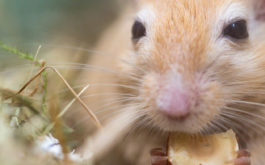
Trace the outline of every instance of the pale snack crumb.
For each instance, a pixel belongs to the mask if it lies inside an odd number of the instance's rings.
[[[172,134],[169,139],[168,156],[170,161],[172,165],[234,165],[231,161],[237,158],[238,145],[235,134],[231,129],[225,133],[203,136],[193,136],[181,134]]]

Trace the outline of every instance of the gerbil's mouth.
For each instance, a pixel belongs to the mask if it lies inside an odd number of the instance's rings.
[[[191,109],[190,113],[189,114],[180,116],[168,115],[162,111],[162,113],[159,109],[155,110],[154,110],[150,113],[148,113],[148,115],[152,120],[152,124],[153,122],[154,126],[161,130],[161,129],[165,131],[166,132],[180,132],[190,134],[201,134],[205,135],[219,133],[226,131],[222,129],[218,129],[211,124],[212,122],[215,123],[214,119],[217,119],[213,116],[209,116],[209,112],[208,114],[207,111],[201,111],[202,108],[196,107],[195,109]]]
[[[183,122],[188,118],[189,118],[190,114],[188,114],[185,116],[175,116],[164,114],[161,113],[161,115],[165,116],[169,121],[174,122],[182,123]]]
[[[203,130],[199,132],[203,135],[209,135],[221,133],[228,131],[229,129],[224,130],[216,129],[209,129],[205,130],[207,129],[201,129]]]

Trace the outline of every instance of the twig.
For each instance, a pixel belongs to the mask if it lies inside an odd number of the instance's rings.
[[[39,54],[40,50],[42,46],[40,44],[39,47],[38,47],[34,57],[33,62],[36,62],[37,61],[37,57]],[[36,84],[36,86],[33,90],[29,95],[29,96],[33,96],[38,90],[38,84]],[[32,77],[33,72],[34,68],[32,67],[29,74],[28,79],[31,77]]]
[[[63,116],[71,106],[76,100],[76,98],[75,98],[68,104],[67,105],[56,117],[55,120],[57,120]],[[51,131],[54,127],[55,125],[55,121],[53,122],[47,126],[45,130],[44,129],[43,133],[46,134]],[[80,97],[85,90],[90,86],[89,85],[85,86],[78,94],[78,97]]]
[[[65,108],[61,111],[57,117],[58,118],[62,117],[72,105],[76,100],[76,98],[72,99],[74,100],[70,100],[72,101],[68,103],[70,104],[67,104]],[[78,92],[78,97],[80,97],[86,90],[90,85],[88,85],[84,87],[80,92],[79,94]]]
[[[67,87],[79,102],[88,113],[95,122],[95,124],[96,124],[98,128],[102,128],[102,125],[96,116],[92,111],[80,98],[72,88],[69,84],[64,78],[61,74],[56,68],[48,66],[44,66],[46,67],[41,68],[29,81],[25,83],[25,85],[16,93],[19,94],[25,90],[29,85],[30,84],[47,69],[50,69],[54,71],[61,79]]]

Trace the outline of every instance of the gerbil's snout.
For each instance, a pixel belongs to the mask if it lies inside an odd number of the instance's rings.
[[[182,78],[174,73],[160,79],[158,93],[156,100],[157,107],[160,112],[164,115],[165,115],[169,118],[176,120],[181,120],[186,118],[190,113],[190,109],[192,104],[194,100],[195,99],[193,95],[194,95],[189,86],[187,86],[187,82]]]
[[[172,71],[170,68],[167,72],[159,73],[152,73],[144,76],[143,83],[140,89],[140,94],[147,108],[144,110],[149,119],[151,119],[152,123],[162,129],[168,131],[177,131],[193,133],[199,132],[205,128],[209,122],[213,120],[218,113],[223,104],[222,100],[221,89],[218,82],[209,80],[203,73],[183,71],[184,72]]]

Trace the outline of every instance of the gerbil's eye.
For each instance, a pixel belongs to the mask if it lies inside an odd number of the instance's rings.
[[[245,20],[239,20],[230,24],[225,28],[223,32],[224,36],[226,36],[230,37],[234,39],[244,39],[248,38],[249,34],[248,33],[247,24]]]
[[[132,37],[133,41],[137,41],[136,42],[143,37],[146,36],[146,29],[144,25],[142,25],[144,24],[138,21],[135,21],[132,28]]]

